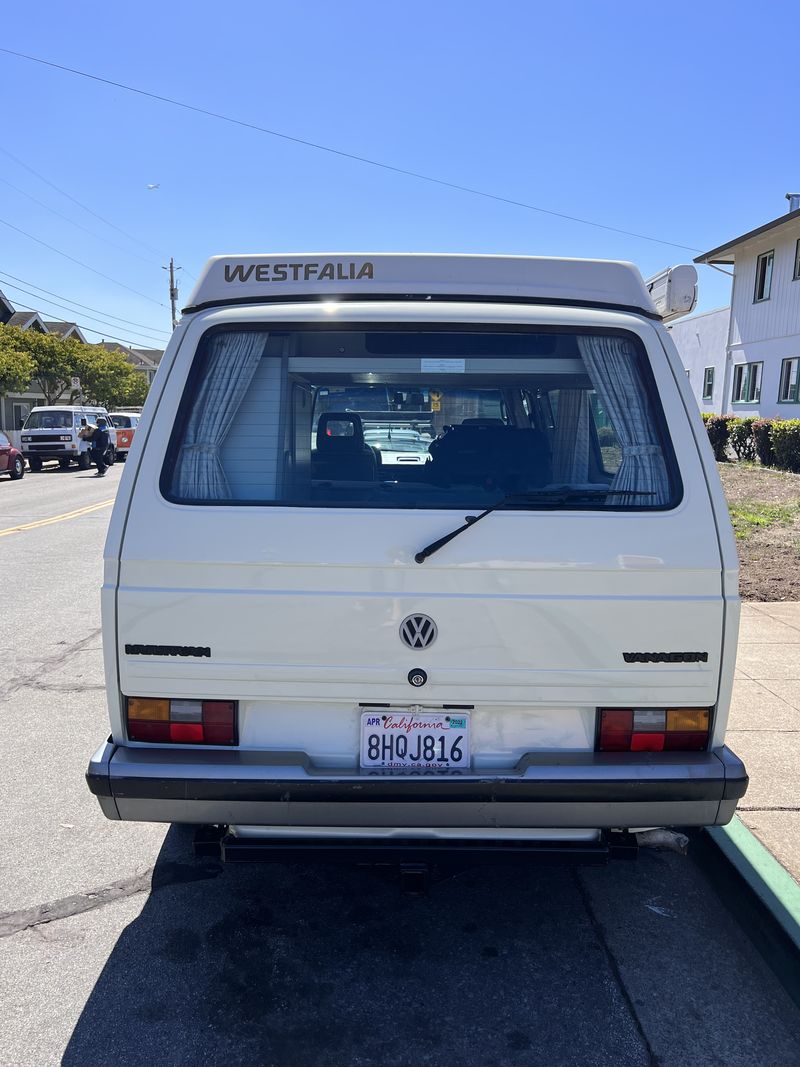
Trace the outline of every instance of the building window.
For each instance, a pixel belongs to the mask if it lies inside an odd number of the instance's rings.
[[[800,279],[800,239],[798,239],[796,243],[793,274],[793,280],[797,280]]]
[[[712,400],[713,396],[714,378],[715,367],[708,367],[704,370],[703,393],[703,400]]]
[[[760,401],[762,362],[734,365],[732,396],[732,403],[755,403]]]
[[[800,402],[800,358],[783,359],[782,363],[778,398],[779,402]]]
[[[770,300],[771,285],[773,269],[774,255],[774,250],[760,255],[757,260],[754,302]]]

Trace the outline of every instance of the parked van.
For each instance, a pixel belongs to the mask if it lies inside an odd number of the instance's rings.
[[[105,407],[56,405],[33,407],[22,426],[21,441],[22,451],[32,471],[37,472],[42,470],[43,460],[56,459],[62,469],[66,469],[75,461],[81,470],[89,469],[91,462],[89,454],[91,443],[78,436],[82,426],[95,424],[98,416],[107,418],[110,441],[107,461],[110,465],[115,460],[116,435]]]
[[[110,421],[116,431],[116,454],[119,459],[126,460],[141,416],[138,412],[119,411],[110,413]]]
[[[715,463],[684,370],[662,321],[694,305],[696,275],[687,267],[653,296],[635,268],[626,263],[514,257],[380,254],[216,257],[209,262],[170,342],[146,402],[141,441],[123,473],[105,548],[102,612],[111,735],[90,760],[88,784],[109,819],[214,824],[223,855],[281,854],[279,847],[464,850],[475,844],[604,857],[639,828],[727,824],[748,784],[744,766],[725,744],[739,617],[737,554]],[[429,436],[423,464],[379,463],[364,426],[385,422]]]

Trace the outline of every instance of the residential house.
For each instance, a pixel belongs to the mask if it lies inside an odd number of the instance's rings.
[[[710,370],[715,390],[719,388],[720,411],[743,415],[788,418],[800,417],[800,194],[787,194],[790,211],[697,257],[695,263],[733,267],[732,294],[724,356],[708,341],[709,362],[702,367],[704,376]],[[672,332],[678,346],[691,360],[697,355],[678,338],[685,338],[694,318],[683,323],[684,332],[678,335],[676,326]]]
[[[15,311],[11,316],[6,325],[18,328],[24,330],[32,330],[39,333],[46,334],[48,331],[44,321],[36,311]]]
[[[107,351],[123,353],[130,364],[139,372],[145,376],[149,386],[152,382],[163,354],[163,350],[143,349],[135,348],[114,342],[104,342],[99,342]]]
[[[15,312],[15,308],[0,289],[0,323],[7,324]]]
[[[17,310],[8,298],[0,290],[0,323],[45,334],[55,334],[62,338],[73,338],[85,344],[89,343],[78,325],[70,322],[46,320],[35,310]],[[0,428],[11,435],[15,441],[19,427],[34,406],[44,403],[44,397],[35,382],[28,391],[0,396]],[[159,350],[137,349],[114,342],[102,342],[102,347],[110,351],[121,351],[137,371],[145,375],[149,385],[152,381],[163,353]],[[62,402],[67,403],[69,398],[63,397]]]
[[[83,333],[79,326],[75,323],[59,321],[45,321],[45,325],[48,333],[57,335],[63,339],[73,339],[85,344],[90,343]]]

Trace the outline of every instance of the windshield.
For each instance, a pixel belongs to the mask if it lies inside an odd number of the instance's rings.
[[[22,429],[72,429],[73,423],[73,415],[71,411],[61,411],[49,409],[39,411],[35,410],[30,413]]]
[[[161,489],[170,500],[200,503],[280,504],[372,508],[486,509],[511,496],[519,509],[643,509],[673,506],[677,490],[671,450],[642,345],[632,334],[512,329],[477,332],[450,328],[439,330],[210,330],[198,353],[164,463]]]
[[[126,429],[131,428],[131,417],[123,415],[112,415],[110,418],[111,422],[115,428],[122,429]]]

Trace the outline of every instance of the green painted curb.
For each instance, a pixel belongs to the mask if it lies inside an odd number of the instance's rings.
[[[707,834],[767,909],[796,948],[800,951],[800,886],[742,822],[737,815],[729,825],[706,828]]]

